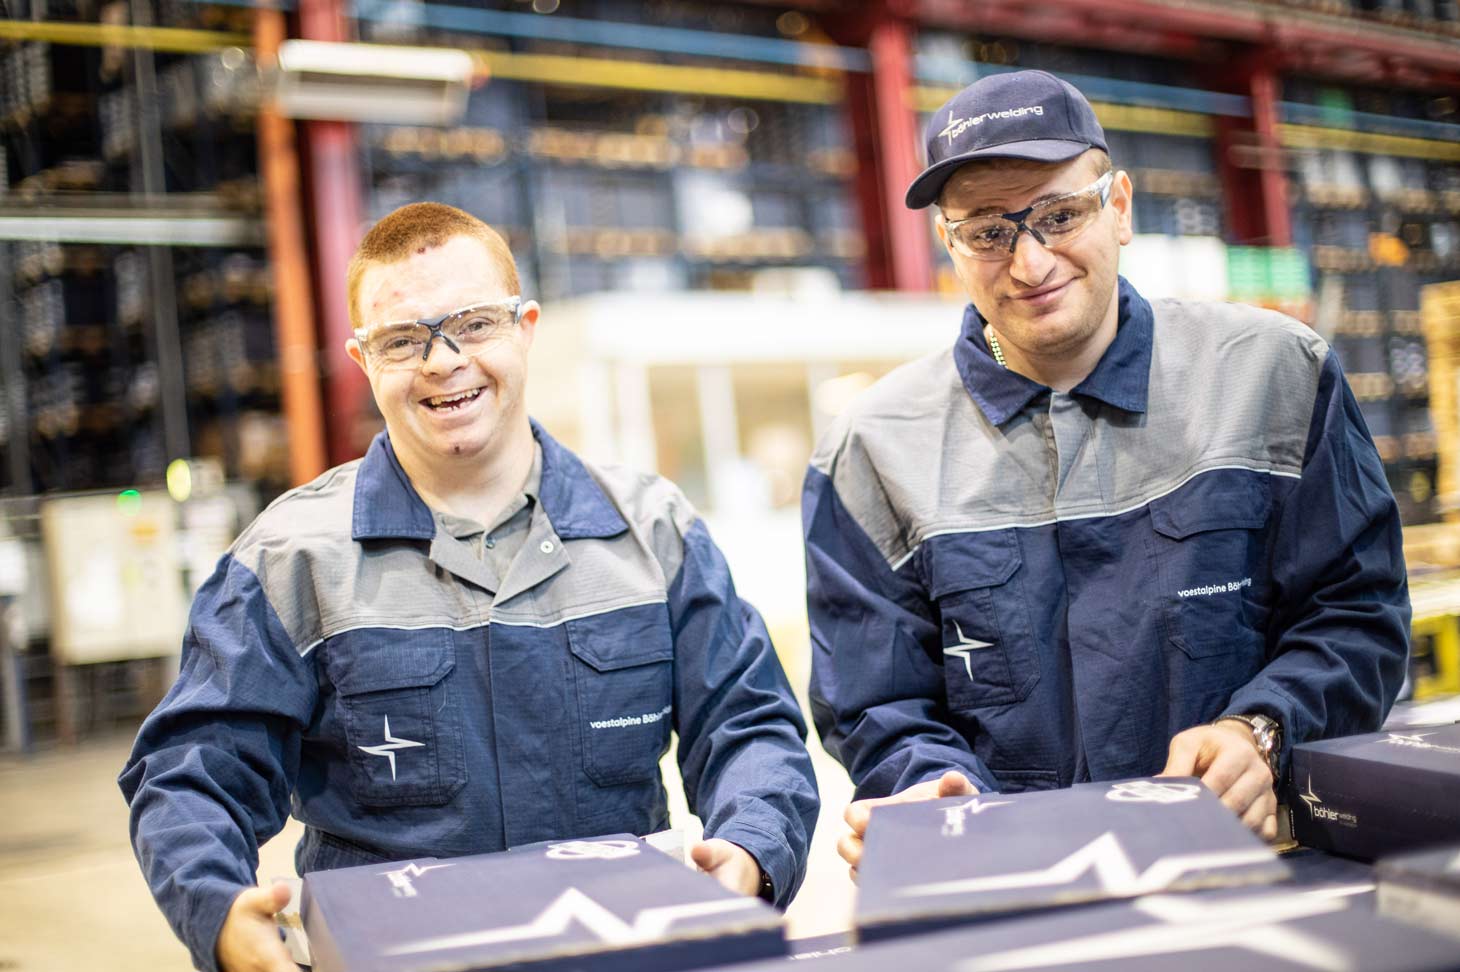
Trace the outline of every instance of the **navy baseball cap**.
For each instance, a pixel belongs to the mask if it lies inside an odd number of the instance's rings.
[[[1108,152],[1104,133],[1088,101],[1074,86],[1046,72],[1029,70],[990,75],[968,85],[933,114],[925,133],[928,165],[907,189],[905,204],[912,209],[921,209],[935,202],[948,178],[963,164],[981,158],[1012,158],[1046,162],[1066,161],[1094,147]]]

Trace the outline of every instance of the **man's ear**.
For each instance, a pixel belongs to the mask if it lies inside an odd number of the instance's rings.
[[[368,373],[365,363],[363,352],[355,338],[351,337],[345,343],[345,349],[347,354],[360,368],[364,372]]]
[[[522,307],[519,326],[522,336],[524,351],[530,350],[535,335],[536,327],[539,321],[541,310],[540,305],[534,300],[527,300]]]
[[[1128,173],[1121,169],[1114,177],[1111,196],[1111,204],[1117,215],[1117,230],[1119,243],[1123,246],[1129,243],[1133,237],[1133,187]]]

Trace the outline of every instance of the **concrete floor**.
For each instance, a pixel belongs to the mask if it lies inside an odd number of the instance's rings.
[[[191,967],[188,956],[153,903],[129,846],[126,808],[115,781],[131,744],[130,736],[92,740],[74,749],[53,750],[29,757],[0,756],[0,888],[0,972],[184,972]],[[852,789],[844,771],[812,741],[812,749],[823,800],[822,818],[813,845],[808,879],[788,913],[789,934],[800,937],[837,932],[849,926],[853,887],[834,849],[843,827],[840,816]],[[260,878],[293,877],[292,852],[302,828],[293,820],[285,831],[262,849]],[[693,828],[669,766],[668,779],[675,826]]]

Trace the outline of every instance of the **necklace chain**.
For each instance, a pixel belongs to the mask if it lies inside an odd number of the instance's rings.
[[[987,332],[988,342],[994,358],[996,362],[999,366],[1007,369],[1007,365],[1005,359],[1004,354],[992,327],[989,326]]]

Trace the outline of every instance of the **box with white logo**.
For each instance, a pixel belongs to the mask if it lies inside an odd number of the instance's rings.
[[[855,923],[862,942],[926,931],[966,921],[1067,904],[1137,896],[1155,892],[1266,883],[1288,878],[1288,867],[1205,787],[1193,778],[1152,778],[1127,781],[1083,784],[1062,790],[996,794],[875,807],[866,834]]]
[[[1380,912],[1390,917],[1431,928],[1444,934],[1460,937],[1460,842],[1443,847],[1387,857],[1380,861],[1375,868],[1377,883],[1377,904]]]
[[[1293,835],[1301,844],[1369,861],[1386,854],[1460,841],[1460,724],[1359,735],[1296,745],[1293,750],[1291,789],[1286,801],[1291,815]]]
[[[1272,887],[1150,896],[976,925],[877,943],[796,963],[796,972],[1005,972],[1013,970],[1060,970],[1064,972],[1224,972],[1239,970],[1282,972],[1452,972],[1460,967],[1458,942],[1378,916],[1364,898],[1333,889],[1294,891]],[[784,962],[736,966],[733,972],[773,972],[785,968]]]
[[[677,971],[786,954],[780,914],[760,900],[730,893],[711,877],[693,871],[630,835],[536,845],[496,854],[450,859],[426,859],[310,873],[304,879],[302,913],[316,972],[458,972],[496,969]]]

